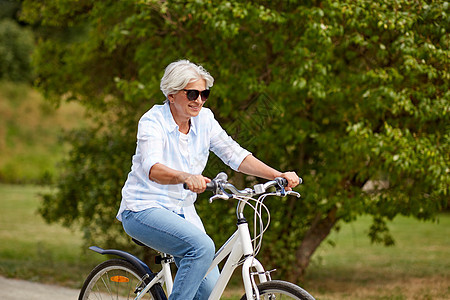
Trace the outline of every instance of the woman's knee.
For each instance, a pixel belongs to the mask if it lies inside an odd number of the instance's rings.
[[[215,254],[215,245],[213,240],[208,236],[208,241],[206,246],[207,250],[206,250],[208,254],[210,256],[211,262],[213,258],[214,258]]]
[[[194,252],[195,252],[197,257],[207,260],[211,260],[214,258],[215,252],[215,246],[213,241],[209,236],[205,234],[201,238],[197,239],[197,244],[193,247],[195,248]]]

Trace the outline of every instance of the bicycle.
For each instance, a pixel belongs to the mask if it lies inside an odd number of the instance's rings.
[[[227,175],[221,172],[207,186],[207,190],[212,191],[214,195],[210,198],[209,202],[220,199],[226,200],[233,199],[238,200],[236,211],[238,228],[217,252],[208,271],[210,271],[228,256],[224,264],[217,282],[208,300],[216,300],[220,298],[233,273],[238,266],[242,266],[242,277],[245,293],[240,300],[261,299],[282,299],[315,300],[308,292],[295,284],[279,280],[272,280],[270,273],[275,270],[266,271],[256,257],[261,247],[263,235],[267,229],[270,222],[270,212],[263,202],[267,196],[278,196],[283,197],[291,194],[300,198],[300,194],[294,191],[286,191],[287,180],[280,178],[239,191],[235,186],[227,181]],[[84,283],[79,296],[79,300],[98,299],[143,299],[166,300],[172,291],[173,283],[170,265],[174,262],[173,256],[163,253],[156,257],[157,264],[161,264],[161,270],[157,273],[152,272],[146,264],[133,255],[124,251],[113,249],[105,250],[93,245],[90,249],[101,254],[110,254],[122,257],[118,259],[110,259],[96,266],[88,276]],[[248,205],[254,210],[254,239],[251,238],[249,226],[244,216],[244,209]],[[262,217],[263,209],[267,212],[267,224],[264,226]],[[144,245],[138,241],[133,239],[137,244]],[[274,186],[275,191],[268,191]],[[256,278],[260,281],[257,285]]]

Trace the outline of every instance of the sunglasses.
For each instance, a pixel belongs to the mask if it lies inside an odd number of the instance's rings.
[[[186,92],[187,99],[191,101],[195,101],[199,96],[200,94],[201,96],[202,101],[206,101],[208,99],[210,92],[210,90],[209,89],[201,91],[193,89],[184,89],[182,90]]]

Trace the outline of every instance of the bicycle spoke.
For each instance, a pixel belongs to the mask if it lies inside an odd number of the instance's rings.
[[[99,300],[103,299],[112,300],[119,300],[134,299],[139,291],[141,291],[143,286],[140,284],[145,284],[142,280],[145,274],[140,274],[133,265],[126,261],[118,259],[112,259],[97,266],[91,273],[85,283],[80,294],[79,300],[87,300],[94,299]],[[163,290],[159,284],[154,286],[144,295],[143,299],[161,299],[159,296],[155,298],[154,295],[163,295]]]

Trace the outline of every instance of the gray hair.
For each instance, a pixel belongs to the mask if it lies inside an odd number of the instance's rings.
[[[201,66],[193,63],[187,60],[178,60],[180,61],[173,62],[166,67],[165,72],[161,80],[160,87],[161,90],[165,96],[167,102],[168,95],[177,93],[185,88],[189,83],[204,79],[206,83],[206,90],[213,86],[214,78]]]

